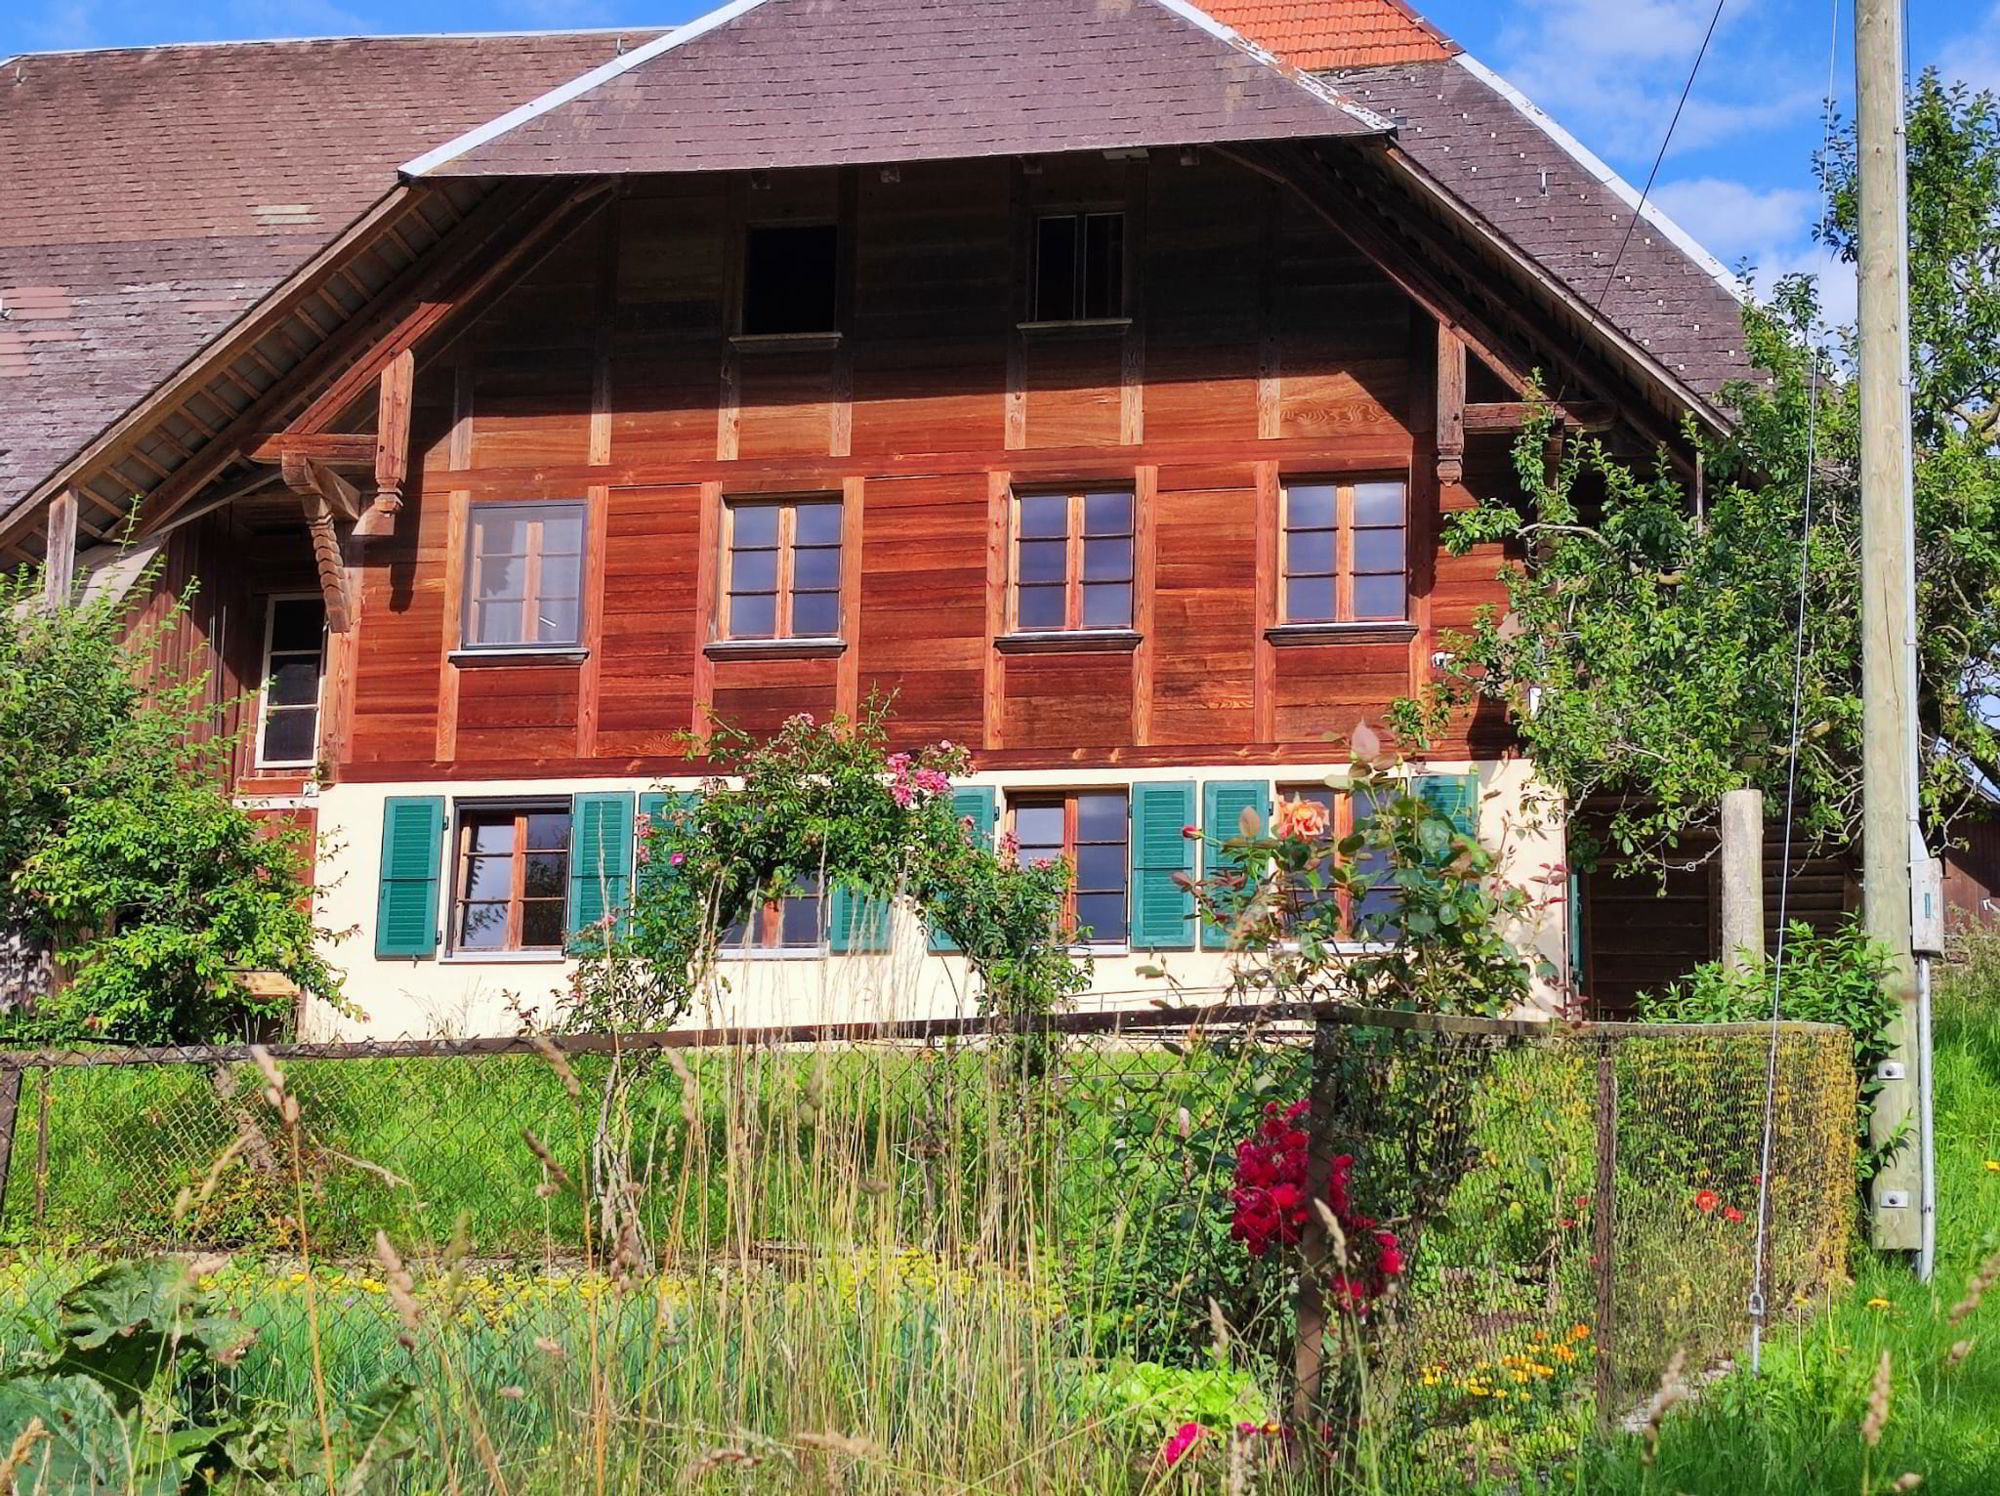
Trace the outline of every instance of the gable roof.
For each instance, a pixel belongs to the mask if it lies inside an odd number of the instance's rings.
[[[1345,103],[1335,89],[1275,57],[1183,0],[735,0],[730,4],[407,163],[406,176],[582,175],[800,167],[1382,133],[1388,122]]]
[[[0,65],[0,180],[6,183],[0,238],[0,516],[347,227],[396,183],[395,164],[416,150],[655,34],[642,32],[488,37],[441,37],[203,45],[23,56]]]
[[[148,489],[208,438],[200,425],[167,425],[129,460],[91,456],[194,373],[244,404],[295,337],[277,329],[243,362],[221,351],[248,338],[296,281],[391,209],[397,163],[559,88],[579,101],[599,67],[658,45],[663,32],[604,32],[241,43],[30,55],[0,64],[0,178],[8,184],[0,235],[0,546],[33,548],[24,502],[76,484],[102,527],[105,507]],[[1139,11],[1147,37],[1173,36],[1169,53],[1212,43],[1260,64],[1257,99],[1271,77],[1304,99],[1319,132],[1335,116],[1364,131],[1374,110],[1396,126],[1396,154],[1423,171],[1443,199],[1594,306],[1685,386],[1704,397],[1749,372],[1729,276],[1649,205],[1608,286],[1637,194],[1536,109],[1395,0],[1208,0],[1214,23],[1181,0],[993,0],[981,17]],[[455,220],[485,184],[459,176],[408,198],[403,232],[419,250]],[[928,95],[926,127],[973,139],[995,95],[990,73],[966,93]],[[874,37],[881,96],[900,99],[910,82],[904,37]],[[847,11],[888,0],[765,0],[765,6]],[[327,307],[357,294],[337,284],[297,326],[305,339]],[[1042,123],[1065,130],[1076,125],[1057,98]],[[389,252],[378,234],[365,260],[369,265]],[[1226,94],[1220,123],[1245,128],[1234,116]],[[1093,65],[1074,90],[1104,81]],[[232,408],[203,409],[212,426]],[[979,51],[996,70],[1017,64]],[[1281,114],[1303,107],[1287,92]]]

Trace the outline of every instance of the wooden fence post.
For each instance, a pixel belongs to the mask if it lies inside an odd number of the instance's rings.
[[[7,1064],[0,1071],[0,1221],[4,1221],[22,1081],[22,1071],[17,1065]]]
[[[1309,1427],[1321,1403],[1325,1353],[1326,1319],[1323,1280],[1329,1245],[1319,1210],[1308,1208],[1299,1245],[1301,1271],[1296,1292],[1295,1319],[1293,1423]],[[1333,1150],[1332,1127],[1335,1078],[1334,1047],[1340,1036],[1339,1027],[1322,1016],[1315,1016],[1309,1092],[1307,1200],[1326,1200],[1331,1180]]]
[[[1618,1097],[1614,1038],[1596,1038],[1595,1160],[1596,1168],[1593,1198],[1593,1266],[1596,1291],[1596,1323],[1594,1327],[1594,1382],[1599,1428],[1608,1428],[1613,1420],[1615,1391],[1614,1383],[1616,1235],[1616,1174],[1618,1143]]]

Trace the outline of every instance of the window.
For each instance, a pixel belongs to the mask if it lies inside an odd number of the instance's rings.
[[[1134,497],[1130,489],[1089,492],[1022,494],[1016,500],[1015,588],[1013,629],[1021,631],[1092,629],[1131,629],[1133,617],[1133,539]]]
[[[727,639],[831,638],[840,635],[842,503],[838,498],[819,498],[738,500],[726,504],[724,518],[725,569],[720,637]]]
[[[258,768],[312,766],[317,759],[320,700],[324,656],[325,612],[323,601],[316,597],[272,598],[267,615],[264,668],[260,692],[256,760]]]
[[[1117,318],[1125,315],[1124,286],[1124,216],[1122,212],[1052,214],[1037,219],[1033,309],[1033,321],[1052,322]]]
[[[1304,884],[1292,890],[1292,902],[1303,909],[1338,899],[1344,908],[1339,927],[1344,935],[1384,938],[1398,908],[1395,888],[1381,881],[1364,893],[1357,906],[1346,894],[1326,884],[1336,858],[1331,847],[1366,825],[1374,811],[1378,794],[1385,802],[1397,792],[1389,787],[1358,793],[1338,793],[1323,784],[1278,786],[1278,801],[1301,800],[1319,804],[1327,813],[1330,832],[1325,841],[1328,851],[1318,864],[1323,886],[1316,889]],[[1390,869],[1386,854],[1376,849],[1363,849],[1357,856],[1355,869],[1379,878]]]
[[[1282,538],[1283,622],[1290,623],[1401,621],[1407,617],[1406,543],[1407,527],[1405,488],[1400,481],[1373,481],[1341,484],[1301,480],[1284,489]]]
[[[1073,872],[1067,915],[1080,940],[1089,944],[1123,944],[1128,940],[1129,819],[1126,792],[1122,791],[1078,791],[1058,794],[1010,796],[1012,830],[1023,866],[1068,859]]]
[[[456,888],[452,946],[459,951],[509,951],[560,950],[564,944],[571,816],[567,805],[478,807],[462,810],[458,819]]]
[[[827,333],[836,330],[838,229],[833,224],[750,226],[745,233],[742,333],[753,335]]]
[[[723,951],[741,954],[775,951],[818,951],[826,945],[826,931],[823,918],[823,899],[816,876],[802,879],[792,892],[765,902],[728,926],[717,943]]]
[[[584,507],[580,501],[536,504],[492,503],[471,506],[465,591],[464,646],[469,649],[530,649],[538,647],[574,647],[581,643]]]

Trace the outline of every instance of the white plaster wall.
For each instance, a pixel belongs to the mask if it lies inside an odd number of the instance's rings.
[[[698,780],[642,779],[444,781],[331,785],[314,794],[322,840],[319,876],[322,923],[355,933],[329,947],[328,955],[345,973],[351,1016],[317,1003],[302,1018],[302,1037],[317,1039],[514,1033],[521,1011],[552,1022],[573,966],[559,957],[458,958],[445,951],[423,960],[375,958],[374,934],[383,804],[392,795],[442,795],[449,802],[607,790],[692,789]],[[861,1021],[962,1015],[975,1011],[962,958],[928,953],[920,921],[899,909],[891,951],[838,957],[757,957],[726,962],[714,997],[686,1021],[701,1026]],[[1559,897],[1562,838],[1559,824],[1523,809],[1533,801],[1531,767],[1521,760],[1426,763],[1424,773],[1462,773],[1476,768],[1482,783],[1481,840],[1502,852],[1504,874],[1530,890],[1540,908],[1511,932],[1562,971],[1568,944],[1568,906]],[[1093,986],[1080,1007],[1138,1006],[1184,993],[1204,1000],[1228,986],[1233,956],[1200,950],[1153,953],[1116,950],[1096,954]],[[1237,763],[1152,769],[1070,768],[974,776],[999,787],[1003,813],[1007,791],[1057,787],[1124,786],[1144,781],[1267,777],[1279,783],[1310,783],[1342,772],[1342,764],[1263,766]],[[1536,1005],[1549,1012],[1562,1000],[1560,988],[1538,982]],[[450,897],[448,853],[441,904]],[[1146,965],[1165,969],[1166,977],[1140,974]]]

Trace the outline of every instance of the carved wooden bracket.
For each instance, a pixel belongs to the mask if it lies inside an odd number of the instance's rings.
[[[1437,478],[1440,485],[1454,485],[1462,482],[1465,439],[1467,352],[1465,343],[1455,330],[1441,322],[1438,328],[1436,383],[1437,393],[1436,430]]]
[[[281,471],[287,486],[300,495],[310,534],[318,580],[325,606],[329,631],[345,634],[352,628],[353,619],[343,537],[336,526],[336,520],[355,521],[361,513],[360,496],[354,485],[319,460],[294,453],[281,457]]]

